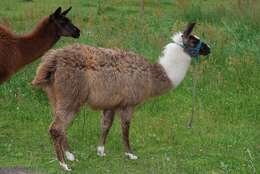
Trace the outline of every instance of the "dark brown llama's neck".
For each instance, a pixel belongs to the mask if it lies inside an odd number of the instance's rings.
[[[158,96],[163,94],[167,92],[171,89],[173,88],[173,86],[165,71],[161,65],[157,63],[155,64],[153,64],[151,69],[152,81],[152,87],[151,96]]]
[[[23,36],[18,36],[17,39],[17,45],[21,55],[20,60],[16,60],[17,65],[17,69],[21,68],[37,59],[41,56],[48,50],[58,41],[59,37],[55,29],[55,28],[54,24],[49,21],[48,16],[41,21],[31,33]]]

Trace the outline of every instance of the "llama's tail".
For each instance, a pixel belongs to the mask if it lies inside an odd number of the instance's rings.
[[[47,85],[50,84],[53,79],[53,76],[56,70],[57,61],[54,56],[53,58],[49,58],[43,59],[43,61],[39,66],[37,70],[37,72],[35,77],[33,81],[32,80],[32,85],[35,86],[42,87]]]

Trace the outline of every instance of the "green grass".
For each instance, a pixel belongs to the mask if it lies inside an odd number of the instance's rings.
[[[86,107],[82,109],[68,131],[70,144],[80,162],[69,163],[74,169],[72,173],[147,173],[210,174],[239,173],[243,174],[260,172],[260,47],[260,2],[256,0],[199,0],[195,1],[183,0],[172,1],[168,0],[157,1],[153,0],[145,0],[145,13],[144,17],[139,17],[139,1],[135,0],[127,1],[118,0],[104,1],[97,1],[93,0],[85,1],[59,0],[51,1],[0,0],[0,22],[10,25],[12,29],[19,33],[29,32],[41,17],[48,14],[61,5],[65,8],[70,5],[74,6],[69,16],[82,29],[82,37],[78,40],[67,38],[61,39],[55,47],[59,47],[76,42],[105,47],[117,47],[133,51],[148,58],[151,62],[155,62],[160,54],[163,47],[169,42],[172,32],[182,30],[189,20],[196,20],[198,24],[194,32],[209,43],[212,48],[212,53],[207,60],[203,59],[199,65],[196,102],[196,115],[193,129],[187,129],[186,125],[191,113],[192,68],[179,88],[163,96],[152,99],[137,108],[131,129],[131,140],[134,150],[138,155],[140,159],[131,161],[124,158],[121,140],[121,131],[117,118],[109,136],[107,146],[107,157],[99,158],[96,154],[96,147],[99,139],[100,119],[99,113],[91,110]],[[64,173],[59,167],[57,161],[52,162],[54,154],[47,130],[52,118],[47,98],[42,91],[32,88],[30,83],[34,77],[39,60],[17,73],[10,81],[0,87],[0,167],[20,166],[47,173]]]

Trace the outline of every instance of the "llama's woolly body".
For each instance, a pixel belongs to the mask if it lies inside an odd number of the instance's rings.
[[[83,45],[74,45],[62,49],[52,50],[43,57],[43,62],[40,66],[36,78],[33,83],[38,84],[45,83],[47,75],[53,72],[54,76],[54,81],[48,84],[53,88],[62,87],[61,91],[64,91],[64,95],[74,95],[69,97],[80,99],[82,103],[86,102],[94,108],[101,109],[107,109],[130,105],[134,106],[140,103],[147,98],[153,96],[162,94],[172,88],[172,84],[165,71],[162,65],[149,63],[146,59],[130,52],[126,52],[118,49],[113,49],[99,48]]]

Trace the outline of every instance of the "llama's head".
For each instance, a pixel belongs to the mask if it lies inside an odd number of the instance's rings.
[[[55,12],[50,15],[50,17],[49,17],[51,22],[54,23],[56,29],[59,36],[66,36],[70,37],[77,38],[80,36],[80,30],[74,25],[73,24],[70,19],[66,17],[66,14],[70,11],[72,7],[71,7],[66,10],[62,12],[62,11],[61,7],[60,7],[56,9]]]
[[[192,31],[196,23],[194,21],[193,23],[189,23],[184,31],[182,35],[182,42],[184,50],[187,53],[192,57],[196,57],[200,55],[204,55],[205,56],[209,54],[210,52],[210,47],[205,43],[201,41],[199,37],[196,36],[191,34]]]

